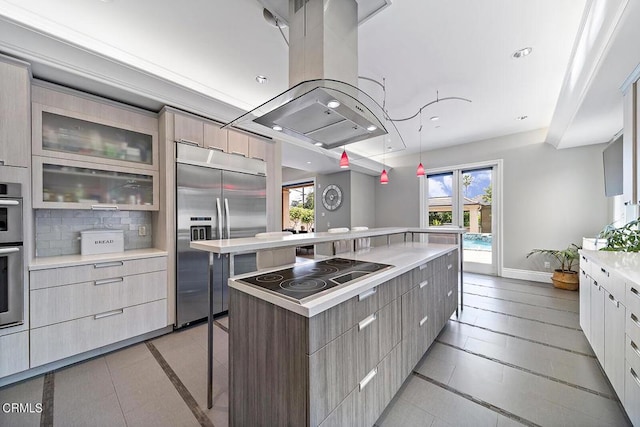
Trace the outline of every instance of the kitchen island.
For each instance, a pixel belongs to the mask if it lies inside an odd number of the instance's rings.
[[[384,263],[391,266],[297,302],[250,284],[245,275],[230,279],[229,334],[230,386],[230,425],[337,425],[373,425],[445,324],[450,315],[456,311],[458,298],[458,254],[456,245],[404,242],[329,259],[327,263],[361,262],[365,265]],[[269,278],[301,269],[296,268],[266,272],[252,278]],[[316,262],[317,270],[327,267]]]

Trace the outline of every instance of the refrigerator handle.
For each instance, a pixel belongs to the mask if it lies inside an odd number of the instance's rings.
[[[228,200],[229,199],[225,198],[225,211],[226,229],[227,233],[226,237],[229,238],[230,238],[230,222],[229,205]]]
[[[222,215],[221,211],[220,198],[216,198],[217,217],[218,221],[218,225],[217,229],[219,234],[219,239],[223,239],[222,230]]]

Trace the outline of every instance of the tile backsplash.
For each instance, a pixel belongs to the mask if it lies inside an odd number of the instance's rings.
[[[153,247],[151,222],[152,218],[151,212],[145,211],[101,211],[79,210],[40,209],[35,211],[36,256],[41,257],[80,254],[80,232],[93,229],[124,230],[124,250],[149,248]],[[144,236],[139,235],[139,227],[144,227],[146,232]]]

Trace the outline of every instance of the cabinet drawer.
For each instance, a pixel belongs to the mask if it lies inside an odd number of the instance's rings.
[[[24,331],[16,333],[0,336],[0,378],[9,375],[29,369],[29,331]]]
[[[157,271],[155,272],[113,278],[35,290],[30,292],[31,316],[31,327],[35,328],[88,316],[96,314],[166,298],[166,271]]]
[[[31,356],[31,367],[38,366],[104,346],[165,327],[167,310],[166,299],[121,309],[117,311],[103,313],[53,325],[30,330]]]
[[[76,283],[121,277],[129,275],[164,270],[166,270],[166,257],[163,256],[159,257],[154,257],[138,259],[116,261],[100,262],[76,266],[30,271],[30,286],[31,290]]]
[[[357,355],[357,376],[361,377],[375,367],[400,340],[400,309],[399,300],[395,300],[381,309],[360,321],[356,327],[357,341],[356,353]]]
[[[640,372],[635,368],[634,368],[627,362],[625,365],[625,389],[624,406],[632,425],[636,426],[640,425]]]
[[[625,330],[627,335],[633,339],[635,343],[640,345],[640,315],[627,309],[626,316]]]
[[[615,299],[619,301],[624,305],[626,305],[625,299],[625,283],[607,268],[594,264],[592,266],[592,277],[600,286],[604,287],[606,291],[613,295]]]
[[[627,336],[625,346],[625,357],[626,361],[634,370],[640,377],[640,342],[637,341]]]
[[[640,318],[640,285],[633,283],[626,283],[626,287],[625,304],[628,310],[629,311],[635,313],[638,318]]]

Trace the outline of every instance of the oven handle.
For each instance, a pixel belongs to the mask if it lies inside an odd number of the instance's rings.
[[[9,254],[21,251],[19,247],[10,247],[8,248],[0,248],[0,254]]]
[[[5,199],[1,199],[0,202],[0,206],[17,206],[21,203],[17,200]]]

